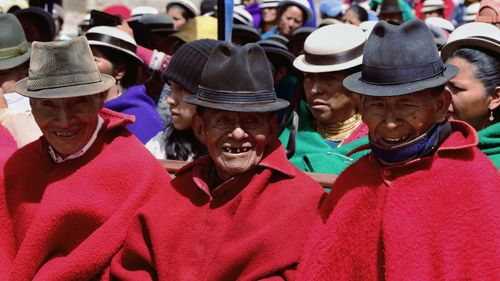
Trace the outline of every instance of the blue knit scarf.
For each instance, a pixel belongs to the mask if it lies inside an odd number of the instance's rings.
[[[439,124],[437,123],[430,128],[427,132],[416,138],[409,141],[390,148],[380,147],[371,140],[370,141],[370,145],[373,152],[376,157],[382,164],[389,165],[394,165],[409,161],[423,156],[427,156],[433,154],[441,144],[451,133],[451,127],[450,122],[446,121]]]

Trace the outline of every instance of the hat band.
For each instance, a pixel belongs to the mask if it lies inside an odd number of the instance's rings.
[[[22,41],[19,45],[13,47],[5,48],[0,50],[0,59],[5,59],[18,56],[24,54],[28,49],[28,45],[26,41]]]
[[[263,103],[261,104],[276,102],[276,94],[273,92],[242,92],[218,91],[210,90],[205,88],[199,87],[197,94],[197,98],[200,100],[213,103],[240,104],[256,104]]]
[[[59,88],[64,87],[82,85],[87,84],[98,83],[102,81],[98,71],[90,73],[76,74],[61,75],[39,78],[32,78],[30,77],[27,81],[27,90],[32,91],[37,91],[47,89]]]
[[[402,67],[379,67],[362,64],[361,79],[363,81],[370,84],[384,84],[388,85],[399,84],[414,82],[430,78],[442,74],[446,67],[440,58],[438,60],[424,65],[409,67],[404,66]]]
[[[116,47],[122,48],[135,54],[136,52],[136,45],[132,43],[126,41],[106,34],[92,33],[88,33],[84,36],[89,40],[97,41],[109,44]]]
[[[359,57],[363,54],[365,43],[359,45],[352,49],[347,50],[339,53],[323,55],[313,54],[305,52],[305,58],[306,62],[315,65],[330,65],[344,63],[350,61]]]

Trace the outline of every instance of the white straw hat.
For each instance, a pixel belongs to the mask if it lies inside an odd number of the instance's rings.
[[[89,46],[103,46],[108,47],[121,52],[127,55],[141,64],[143,63],[143,60],[136,55],[136,51],[137,47],[136,41],[130,35],[116,27],[106,26],[95,26],[97,27],[90,28],[85,35],[88,40]]]
[[[341,23],[341,24],[327,25],[316,30],[307,37],[304,44],[304,54],[297,57],[294,62],[294,66],[301,71],[315,73],[338,71],[348,69],[362,64],[363,52],[366,36],[362,29],[354,25]]]

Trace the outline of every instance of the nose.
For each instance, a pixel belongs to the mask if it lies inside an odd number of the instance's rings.
[[[391,105],[393,106],[388,106],[388,107],[385,113],[384,119],[386,128],[389,129],[395,129],[401,124],[401,120],[396,113],[397,111],[398,110],[396,105]]]
[[[66,128],[70,126],[71,116],[71,112],[72,111],[68,110],[65,106],[57,111],[57,125],[62,128]]]
[[[176,103],[174,98],[170,95],[168,95],[166,99],[167,104],[171,106],[174,105],[176,104],[174,103]]]
[[[238,125],[234,127],[232,133],[231,131],[230,137],[231,137],[236,140],[241,140],[248,137],[248,134]]]

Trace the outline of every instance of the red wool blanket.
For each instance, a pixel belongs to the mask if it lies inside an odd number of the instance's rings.
[[[7,163],[5,169],[5,185],[2,190],[0,202],[7,202],[7,212],[0,213],[0,220],[9,222],[13,230],[14,241],[9,245],[2,245],[7,252],[14,252],[15,256],[10,267],[10,280],[20,281],[27,280],[89,280],[98,277],[122,243],[130,220],[137,209],[143,205],[158,188],[169,183],[170,177],[159,163],[125,127],[131,121],[127,116],[103,109],[100,113],[105,121],[96,141],[88,151],[81,157],[58,164],[54,163],[47,152],[47,143],[42,138],[18,150]],[[0,241],[12,239],[8,237],[0,237]]]

